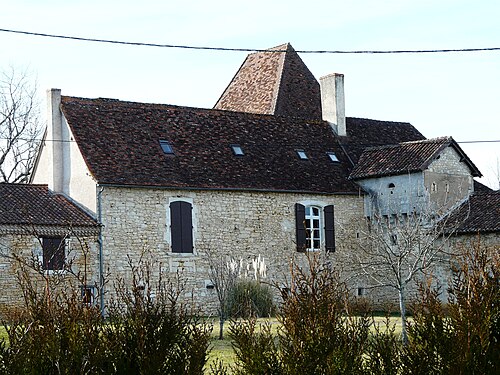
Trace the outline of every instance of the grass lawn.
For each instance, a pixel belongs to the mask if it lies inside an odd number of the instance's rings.
[[[235,361],[235,355],[231,345],[231,342],[229,338],[229,331],[230,321],[226,322],[224,326],[224,339],[219,341],[219,328],[218,321],[213,321],[214,327],[212,334],[211,344],[212,350],[211,350],[206,368],[208,373],[210,368],[210,364],[219,359],[226,365],[233,365]],[[274,318],[269,319],[259,319],[257,324],[261,324],[270,323],[272,327],[272,331],[276,332],[279,326],[279,322]],[[401,317],[390,317],[390,324],[395,324],[395,335],[401,335]],[[385,317],[374,317],[375,324],[380,324],[382,329],[384,329],[386,321]],[[372,332],[374,329],[372,325]]]
[[[2,325],[0,325],[0,343],[3,339],[4,340],[7,342],[8,342],[8,336],[4,326]]]

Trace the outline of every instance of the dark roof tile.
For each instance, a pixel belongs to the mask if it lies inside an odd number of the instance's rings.
[[[49,190],[47,185],[34,185],[20,184],[0,183],[0,224],[5,225],[44,225],[86,227],[97,227],[96,221],[70,201],[60,194],[53,193]]]
[[[425,138],[418,130],[409,123],[405,122],[400,122],[384,121],[360,118],[347,117],[346,122],[347,136],[340,137],[340,141],[354,164],[358,162],[359,158],[364,150],[369,147],[398,144],[402,142],[407,142],[411,141],[424,140]]]
[[[304,119],[162,105],[68,97],[62,96],[62,109],[89,169],[98,182],[102,184],[157,186],[174,188],[239,189],[336,193],[355,193],[359,188],[352,182],[347,180],[350,165],[329,125],[322,121],[310,121]],[[158,140],[167,140],[171,145],[175,155],[164,155]],[[238,144],[246,151],[244,156],[235,156],[231,148],[231,144]],[[308,161],[298,160],[295,149],[304,149],[310,157]],[[335,152],[341,162],[333,164],[327,154],[328,150]]]
[[[481,192],[475,193],[464,203],[456,210],[452,214],[447,220],[447,225],[459,234],[472,233],[477,233],[500,232],[500,191]]]
[[[356,166],[350,175],[351,179],[369,178],[422,171],[430,165],[446,147],[453,147],[461,156],[468,165],[473,176],[479,176],[481,175],[475,166],[451,137],[444,137],[432,139],[406,142],[395,145],[366,148],[361,155]]]

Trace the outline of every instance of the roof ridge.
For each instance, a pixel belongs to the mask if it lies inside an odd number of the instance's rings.
[[[403,142],[399,143],[402,144],[407,144],[426,143],[442,143],[442,141],[450,141],[454,139],[450,136],[442,136],[440,137],[431,138],[420,140],[411,141]]]
[[[280,93],[281,84],[283,79],[285,63],[287,58],[292,51],[296,52],[290,44],[290,43],[286,43],[280,46],[274,47],[275,48],[286,46],[285,52],[281,54],[279,58],[278,65],[278,71],[280,72],[279,77],[276,81],[273,89],[272,104],[271,113],[273,114],[275,113]]]

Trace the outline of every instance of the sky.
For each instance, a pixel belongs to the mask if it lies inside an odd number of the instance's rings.
[[[263,49],[289,42],[297,50],[414,50],[488,48],[500,48],[500,2],[496,0],[378,0],[308,0],[258,0],[248,1],[226,0],[140,1],[118,0],[0,0],[0,29],[100,39],[176,45]],[[346,116],[410,122],[426,137],[453,136],[484,175],[479,181],[497,190],[500,173],[500,141],[500,126],[500,50],[494,51],[412,54],[318,54],[300,53],[301,57],[316,78],[335,72],[345,74]],[[45,90],[58,87],[64,95],[94,98],[99,97],[207,108],[212,108],[248,54],[243,52],[176,49],[87,42],[24,35],[0,31],[0,70],[28,71],[37,82],[41,100],[45,102]],[[490,141],[478,143],[460,143],[472,141]]]

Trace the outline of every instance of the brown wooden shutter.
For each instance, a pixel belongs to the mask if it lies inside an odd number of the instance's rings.
[[[295,204],[296,228],[296,237],[297,251],[301,252],[305,252],[306,248],[306,239],[305,216],[305,206],[300,203]]]
[[[65,262],[65,243],[64,239],[60,238],[42,238],[43,262],[43,270],[63,270]]]
[[[172,252],[181,253],[193,253],[192,218],[192,206],[190,203],[182,201],[175,201],[170,204],[171,226],[171,240]]]
[[[334,216],[334,205],[329,205],[324,207],[325,239],[325,246],[327,252],[335,252],[335,239]]]

